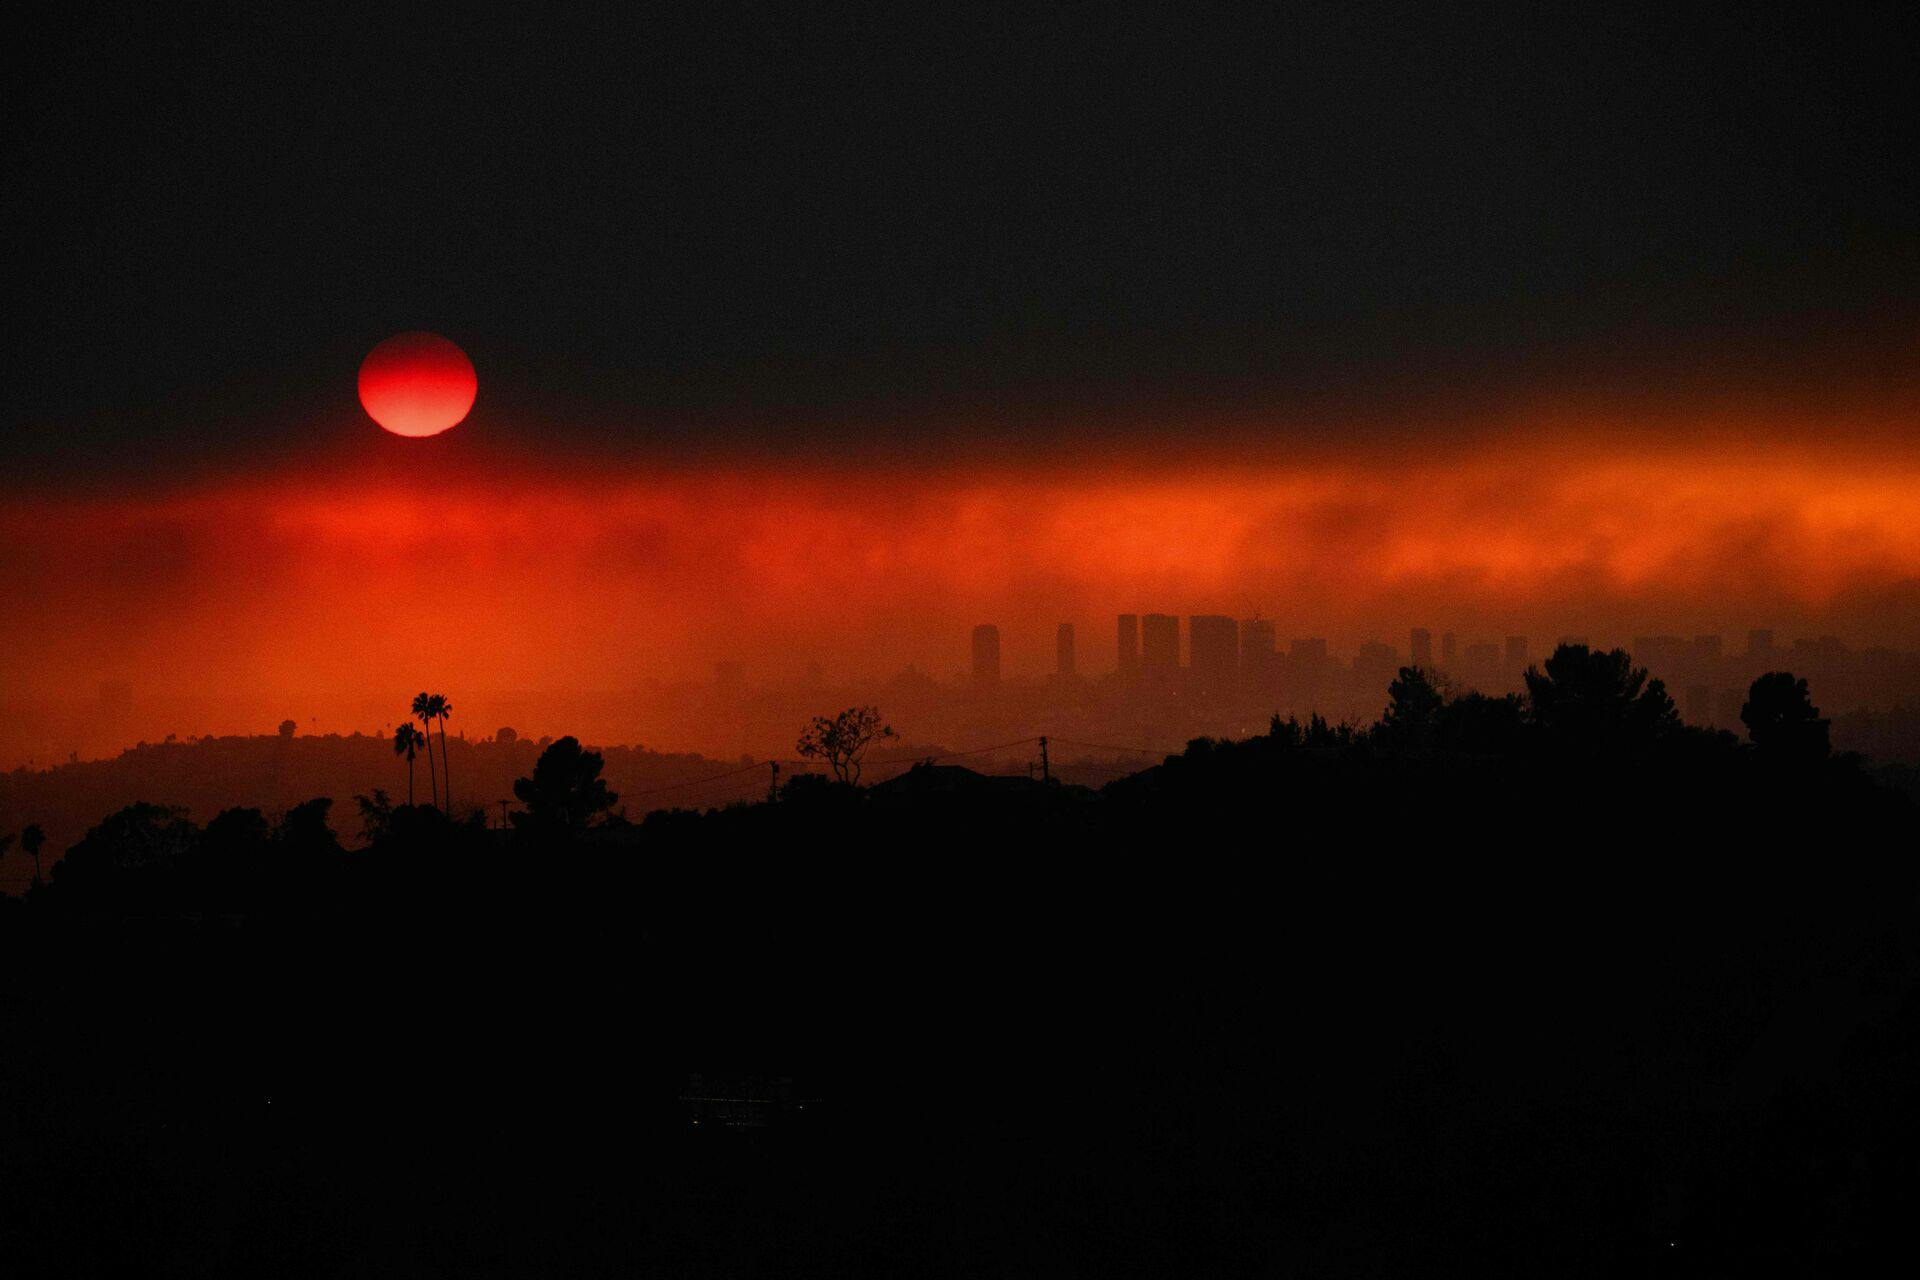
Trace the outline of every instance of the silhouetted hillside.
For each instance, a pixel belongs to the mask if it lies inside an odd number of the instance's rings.
[[[506,832],[407,807],[377,811],[368,848],[341,848],[339,806],[227,812],[202,825],[153,806],[106,815],[29,900],[0,902],[8,960],[45,978],[0,989],[7,1029],[0,1187],[31,1224],[2,1242],[37,1275],[71,1264],[165,1275],[342,1275],[412,1268],[457,1274],[964,1275],[1854,1273],[1904,1236],[1920,1168],[1920,944],[1912,803],[1827,747],[1827,725],[1790,675],[1753,686],[1749,742],[1681,725],[1662,687],[1615,655],[1561,650],[1520,698],[1451,697],[1403,670],[1383,721],[1366,729],[1285,720],[1244,741],[1206,740],[1099,791],[932,764],[864,788],[813,774],[789,779],[776,801],[620,818],[610,762],[562,738],[514,788],[523,816]],[[127,1225],[106,1239],[88,1226],[102,1210]]]
[[[252,806],[274,814],[316,796],[333,797],[344,840],[357,844],[352,797],[381,789],[403,804],[407,794],[407,765],[395,756],[386,737],[358,735],[217,737],[141,745],[112,758],[0,774],[0,834],[37,821],[46,831],[50,856],[57,856],[104,815],[139,800],[179,807],[202,823],[227,807]],[[490,823],[501,822],[499,801],[512,798],[512,780],[528,771],[550,740],[470,741],[456,736],[447,739],[458,811],[484,805]],[[603,749],[609,780],[617,790],[632,793],[714,774],[731,766],[699,756],[614,747]],[[0,892],[23,892],[31,870],[17,858],[0,860]],[[425,804],[429,785],[424,754],[416,767],[417,796]]]

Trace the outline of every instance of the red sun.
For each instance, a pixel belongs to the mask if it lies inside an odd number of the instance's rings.
[[[365,358],[358,373],[358,395],[367,414],[388,432],[407,437],[434,436],[460,423],[470,411],[476,395],[477,380],[473,364],[459,345],[431,332],[415,331],[398,334],[378,344]]]

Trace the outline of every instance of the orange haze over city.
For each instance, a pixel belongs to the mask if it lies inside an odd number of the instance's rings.
[[[1460,434],[1450,445],[1388,431],[1295,447],[1242,431],[1230,445],[1156,446],[1149,437],[1061,454],[873,464],[726,459],[520,460],[509,469],[463,463],[434,472],[426,441],[395,466],[353,457],[118,496],[54,491],[11,499],[2,515],[7,599],[35,601],[0,618],[11,696],[84,701],[107,679],[149,692],[255,700],[269,721],[285,706],[322,730],[362,728],[356,708],[424,686],[461,690],[477,716],[495,691],[637,690],[655,681],[708,678],[716,661],[742,661],[750,681],[789,680],[815,662],[831,677],[889,674],[912,662],[940,678],[964,668],[968,627],[983,620],[1001,625],[1010,675],[1047,669],[1055,623],[1078,623],[1084,672],[1110,669],[1113,613],[1144,610],[1267,615],[1287,634],[1328,635],[1337,648],[1375,637],[1404,646],[1408,626],[1625,641],[1631,633],[1778,626],[1908,646],[1920,631],[1920,454],[1897,414],[1760,421],[1710,413],[1620,416],[1562,408]]]

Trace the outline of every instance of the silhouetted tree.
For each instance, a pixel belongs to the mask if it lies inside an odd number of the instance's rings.
[[[275,839],[284,845],[310,852],[338,851],[337,838],[328,823],[332,800],[326,796],[303,802],[290,808],[275,829]]]
[[[182,809],[140,802],[114,812],[94,827],[54,866],[50,886],[64,897],[79,899],[83,905],[127,905],[142,907],[163,902],[163,887],[184,854],[192,848],[200,833]]]
[[[375,788],[371,796],[356,794],[354,798],[361,817],[361,835],[364,843],[371,844],[386,837],[391,830],[393,814],[393,807],[387,794],[383,789]]]
[[[45,842],[45,833],[39,824],[33,823],[24,828],[20,835],[20,843],[24,852],[34,860],[34,884],[39,884],[42,878],[41,873],[40,852]]]
[[[874,742],[898,736],[882,720],[876,707],[856,705],[831,718],[817,717],[799,739],[796,748],[801,756],[825,760],[837,780],[857,785],[860,779],[864,755]]]
[[[1353,740],[1353,727],[1345,722],[1332,726],[1318,712],[1310,714],[1302,739],[1302,746],[1322,749],[1350,746]]]
[[[264,845],[271,834],[271,829],[263,813],[257,808],[235,807],[223,810],[210,821],[204,833],[208,843],[227,843],[252,848]]]
[[[417,751],[426,743],[419,730],[414,727],[410,720],[396,727],[393,742],[393,749],[396,755],[403,756],[408,763],[408,804],[410,808],[414,803],[414,764]]]
[[[428,709],[431,718],[438,721],[440,725],[441,757],[441,788],[444,807],[450,818],[452,815],[452,803],[450,777],[450,766],[447,753],[445,722],[451,715],[452,709],[450,701],[445,695],[434,694],[429,697]]]
[[[553,742],[538,758],[531,777],[521,778],[514,783],[514,794],[527,809],[510,815],[516,828],[549,831],[577,831],[586,829],[596,817],[607,812],[618,799],[600,776],[604,763],[601,753],[583,749],[578,740],[570,735]]]
[[[222,810],[206,825],[190,869],[188,890],[203,903],[221,910],[244,911],[259,905],[276,869],[269,855],[271,826],[258,808],[236,807]]]
[[[509,726],[503,726],[496,732],[495,741],[504,745],[510,745],[517,742],[519,736],[516,730]]]
[[[1597,651],[1582,645],[1560,645],[1545,662],[1545,670],[1531,666],[1526,673],[1530,721],[1552,741],[1598,753],[1656,742],[1679,727],[1678,712],[1662,681],[1649,678],[1647,669],[1632,666],[1630,655],[1623,650]]]
[[[423,691],[415,696],[411,705],[412,718],[419,720],[426,732],[427,755],[429,760],[430,786],[434,805],[438,807],[440,803],[438,781],[431,745],[433,707],[432,696]]]
[[[1425,670],[1417,666],[1399,668],[1397,677],[1388,686],[1389,702],[1380,725],[1384,737],[1397,745],[1411,746],[1432,744],[1446,700],[1445,695],[1433,682]]]
[[[1520,750],[1525,723],[1523,700],[1516,694],[1491,696],[1475,691],[1446,702],[1439,715],[1438,738],[1444,749],[1478,755],[1511,755]]]
[[[291,718],[283,720],[279,725],[277,732],[282,739],[291,739],[297,731],[297,722]]]
[[[1825,759],[1830,753],[1830,723],[1811,702],[1807,681],[1784,671],[1763,674],[1751,684],[1748,697],[1740,713],[1754,747],[1774,758],[1802,760]]]

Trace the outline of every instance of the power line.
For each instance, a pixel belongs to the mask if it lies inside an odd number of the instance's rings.
[[[629,797],[639,797],[682,788],[700,785],[704,783],[721,780],[751,771],[756,771],[764,767],[765,762],[756,762],[755,764],[744,766],[719,774],[712,775],[703,778],[691,779],[626,793]]]
[[[1039,737],[1035,736],[1015,741],[984,747],[945,752],[930,756],[918,755],[910,757],[901,757],[890,760],[876,760],[869,763],[876,764],[907,763],[916,763],[984,754],[1039,742]]]
[[[1155,755],[1165,755],[1170,753],[1164,750],[1155,748],[1129,747],[1094,743],[1056,737],[1050,739],[1056,743],[1075,746],[1089,749]]]

